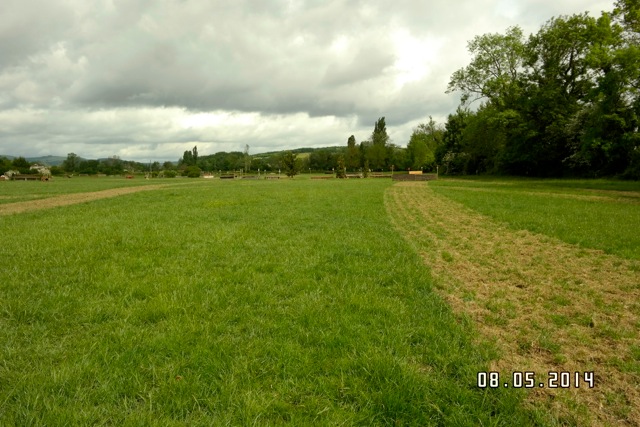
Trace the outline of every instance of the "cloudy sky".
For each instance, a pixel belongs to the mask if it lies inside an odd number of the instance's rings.
[[[0,10],[0,154],[28,156],[77,154],[87,158],[114,156],[137,161],[176,160],[196,144],[201,155],[224,151],[242,151],[247,143],[252,154],[292,148],[344,145],[352,133],[358,142],[370,136],[375,120],[384,115],[392,142],[405,147],[413,128],[431,116],[440,123],[458,106],[459,94],[444,94],[451,73],[469,63],[466,44],[476,35],[503,31],[517,24],[528,34],[535,32],[551,17],[588,11],[594,16],[613,7],[613,1],[581,0],[226,0],[3,0]]]

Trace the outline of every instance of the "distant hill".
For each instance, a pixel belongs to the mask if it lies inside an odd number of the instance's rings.
[[[288,151],[290,151],[295,154],[305,154],[309,155],[311,153],[322,150],[328,151],[334,153],[342,151],[346,147],[342,146],[330,146],[332,147],[308,148],[299,148],[295,149],[266,152],[253,155],[251,157],[257,158],[266,157],[278,154],[282,154]]]
[[[28,162],[43,164],[47,166],[60,166],[67,158],[62,156],[58,156],[46,155],[48,156],[34,157],[28,157],[26,158]]]
[[[32,157],[26,157],[26,160],[31,163],[36,163],[41,164],[47,166],[57,166],[61,165],[64,160],[67,158],[62,156],[58,156],[46,155],[48,156]],[[14,159],[18,156],[6,155],[2,154],[0,157],[4,157],[10,160]]]

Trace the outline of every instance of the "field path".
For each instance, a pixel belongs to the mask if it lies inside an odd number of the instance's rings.
[[[144,191],[156,190],[168,186],[169,185],[148,185],[132,187],[117,188],[93,192],[66,194],[41,199],[5,204],[0,204],[0,216],[5,215],[16,214],[28,211],[32,211],[88,202],[95,200],[114,197]]]
[[[438,290],[458,314],[472,320],[475,328],[484,341],[495,343],[500,355],[491,368],[510,378],[512,372],[532,371],[536,373],[536,382],[546,377],[548,371],[595,372],[595,389],[586,387],[562,389],[535,388],[529,392],[529,400],[548,409],[564,424],[585,425],[640,425],[640,263],[568,244],[556,239],[522,230],[516,231],[432,191],[426,182],[396,183],[385,192],[385,205],[393,224],[417,250],[431,270]]]

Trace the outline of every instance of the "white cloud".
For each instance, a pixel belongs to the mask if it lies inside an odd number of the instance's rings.
[[[410,82],[418,81],[428,76],[431,70],[431,65],[436,62],[442,53],[443,42],[433,37],[420,39],[414,37],[405,29],[395,30],[392,36],[394,44],[394,50],[396,54],[396,61],[394,65],[396,72],[396,88],[400,88]]]

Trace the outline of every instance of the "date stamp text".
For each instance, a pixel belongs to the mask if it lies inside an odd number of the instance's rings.
[[[595,388],[595,375],[593,371],[574,372],[562,371],[564,372],[549,371],[546,376],[538,375],[534,372],[527,371],[523,372],[514,371],[509,375],[502,375],[498,372],[477,372],[477,387],[482,388],[550,388]]]

